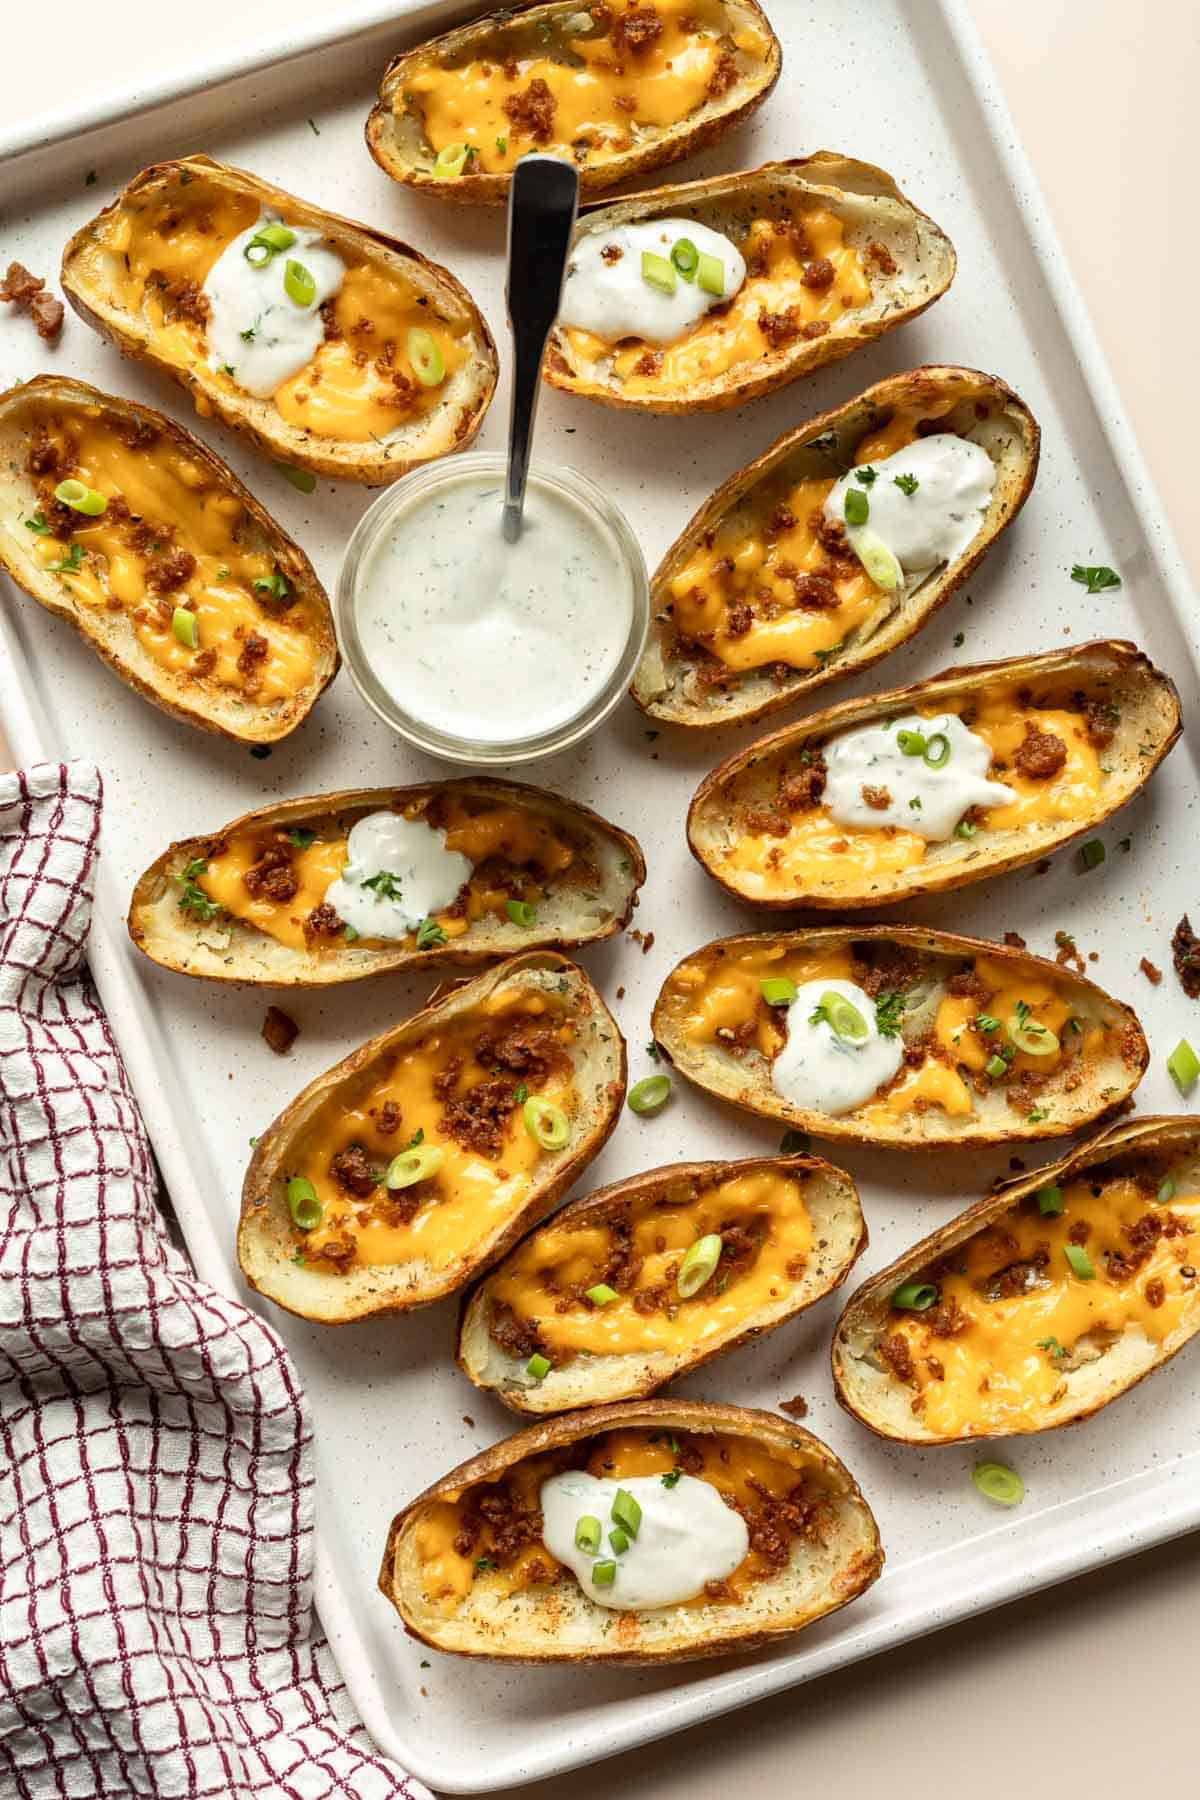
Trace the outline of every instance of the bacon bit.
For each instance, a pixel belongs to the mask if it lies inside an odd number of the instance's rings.
[[[281,1056],[287,1053],[300,1033],[300,1025],[286,1012],[273,1004],[268,1006],[262,1028],[262,1035],[268,1046],[274,1053]]]
[[[835,273],[832,262],[827,258],[820,258],[806,265],[801,276],[802,285],[809,290],[823,291],[832,285]]]
[[[534,77],[524,94],[508,95],[503,102],[503,109],[514,130],[529,136],[536,142],[545,143],[551,141],[557,101],[547,83],[540,77]]]
[[[623,258],[624,252],[621,246],[614,243],[609,243],[602,248],[601,255],[603,261],[608,264],[614,265]]]
[[[891,797],[889,789],[885,786],[881,787],[863,783],[862,790],[862,796],[866,805],[875,810],[885,811],[891,804]]]
[[[1178,923],[1172,938],[1173,966],[1187,996],[1193,999],[1200,998],[1200,942],[1191,928],[1189,919],[1186,913]]]
[[[663,356],[661,352],[653,351],[647,351],[640,356],[635,366],[635,373],[640,376],[650,378],[656,377],[660,373],[663,361]]]
[[[9,264],[4,281],[0,285],[0,300],[10,303],[18,310],[28,310],[32,318],[39,338],[46,342],[53,342],[61,332],[65,314],[64,304],[47,291],[44,280],[35,276],[16,260]]]
[[[1003,941],[1006,946],[1024,950],[1027,947],[1025,939],[1018,933],[1014,931],[1006,931],[1003,937]]]
[[[735,85],[739,77],[739,72],[736,58],[732,52],[724,48],[711,74],[706,87],[707,96],[714,99],[722,97]]]
[[[1055,942],[1057,949],[1055,960],[1058,965],[1070,968],[1080,974],[1084,974],[1086,966],[1085,961],[1078,949],[1075,939],[1063,929],[1055,932]]]
[[[663,23],[653,6],[633,7],[618,18],[612,26],[611,40],[617,51],[636,54],[646,49],[662,35]]]
[[[1160,984],[1163,978],[1161,970],[1143,956],[1139,963],[1139,969],[1152,984],[1156,986]]]
[[[894,274],[897,270],[897,264],[889,248],[878,240],[871,240],[867,246],[866,255],[870,264],[885,274]]]
[[[807,1401],[799,1394],[790,1399],[779,1401],[777,1410],[786,1415],[801,1420],[807,1416],[809,1410]]]
[[[805,340],[814,340],[824,336],[829,332],[830,328],[829,322],[824,320],[810,320],[803,325],[801,335]]]
[[[628,934],[631,940],[639,944],[643,955],[648,954],[653,946],[655,939],[654,931],[646,932],[633,928]]]

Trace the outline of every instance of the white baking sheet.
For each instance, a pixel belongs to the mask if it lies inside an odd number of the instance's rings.
[[[590,1762],[1200,1524],[1200,1352],[1193,1352],[1081,1430],[1006,1450],[1027,1480],[1027,1501],[1015,1515],[993,1511],[969,1483],[970,1449],[923,1453],[882,1446],[836,1408],[826,1370],[836,1299],[681,1385],[681,1392],[769,1406],[802,1392],[812,1428],[848,1460],[878,1514],[889,1559],[885,1578],[856,1606],[772,1654],[669,1672],[506,1670],[439,1657],[408,1641],[374,1583],[390,1514],[438,1472],[511,1429],[512,1417],[470,1388],[451,1366],[454,1305],[331,1333],[265,1309],[290,1346],[308,1390],[317,1438],[318,1603],[353,1695],[377,1744],[442,1790],[480,1791]],[[972,660],[1112,634],[1134,638],[1178,680],[1189,717],[1197,695],[1193,613],[1181,565],[964,10],[952,1],[775,0],[786,70],[773,99],[748,129],[681,172],[689,177],[828,146],[882,163],[952,234],[961,258],[956,286],[927,316],[849,361],[733,415],[674,421],[626,417],[546,393],[538,449],[599,479],[627,511],[652,564],[710,488],[782,430],[887,373],[923,361],[960,361],[1000,373],[1024,395],[1044,425],[1042,476],[1020,520],[977,577],[916,643],[836,697]],[[0,715],[20,756],[89,754],[103,763],[109,803],[92,959],[196,1265],[214,1283],[241,1294],[232,1237],[247,1142],[311,1076],[415,1006],[426,984],[393,979],[287,1002],[304,1031],[287,1062],[272,1057],[259,1038],[266,994],[208,989],[152,969],[126,945],[122,921],[132,879],[170,837],[207,829],[262,801],[321,789],[426,778],[440,767],[400,746],[358,700],[344,673],[303,730],[265,762],[166,720],[107,677],[71,632],[6,585],[0,619]],[[464,277],[503,341],[501,214],[440,209],[395,189],[365,155],[361,127],[377,75],[414,23],[461,13],[463,7],[347,6],[326,39],[259,47],[223,68],[194,70],[79,119],[53,119],[33,146],[0,141],[6,164],[0,251],[50,275],[68,233],[138,167],[159,155],[204,149],[414,242]],[[1163,1058],[1190,1021],[1172,978],[1153,990],[1136,969],[1142,953],[1166,966],[1170,929],[1193,896],[1196,772],[1186,739],[1145,796],[1105,829],[1108,863],[1085,877],[1072,860],[892,914],[987,934],[1015,927],[1043,952],[1063,925],[1099,957],[1090,972],[1140,1009],[1153,1045],[1140,1110],[1176,1107]],[[681,828],[687,797],[703,772],[747,733],[697,747],[653,733],[628,703],[589,747],[541,767],[537,778],[611,814],[643,839],[651,869],[637,923],[656,937],[648,955],[626,939],[586,955],[631,1043],[631,1080],[647,1072],[648,1009],[665,972],[692,946],[750,921],[690,861]],[[872,1236],[863,1274],[979,1194],[1006,1157],[924,1160],[862,1152],[842,1158],[860,1182]],[[779,1134],[680,1090],[652,1122],[628,1114],[589,1177],[592,1185],[676,1158],[763,1151]],[[324,483],[306,499],[226,432],[200,427],[306,546],[328,585],[367,494]],[[54,367],[185,415],[179,390],[148,378],[70,316],[59,348],[45,356],[27,326],[0,330],[0,377],[7,383]],[[1090,598],[1067,578],[1072,562],[1112,562],[1125,577],[1120,593]],[[503,383],[481,443],[501,446],[507,403]]]

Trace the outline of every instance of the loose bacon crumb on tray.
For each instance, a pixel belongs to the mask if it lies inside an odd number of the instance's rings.
[[[9,264],[4,281],[0,285],[0,299],[30,313],[39,337],[46,342],[53,342],[60,333],[64,322],[65,310],[63,303],[47,291],[44,280],[35,276],[16,260]]]

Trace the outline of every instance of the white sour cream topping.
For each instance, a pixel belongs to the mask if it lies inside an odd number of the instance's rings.
[[[362,937],[399,939],[417,928],[422,920],[450,905],[473,871],[473,863],[461,853],[447,850],[445,833],[428,825],[424,820],[407,818],[392,812],[377,812],[358,820],[349,833],[344,871],[326,890],[324,900]],[[395,877],[392,896],[364,883],[382,875]],[[379,885],[391,891],[393,884],[384,881]]]
[[[411,718],[438,733],[504,746],[557,729],[578,717],[609,686],[626,649],[633,623],[633,581],[616,540],[604,524],[562,491],[531,474],[520,539],[507,543],[501,532],[502,488],[496,477],[479,470],[448,481],[391,516],[359,574],[354,615],[362,651],[377,679]]]
[[[267,398],[310,361],[325,336],[319,306],[338,293],[345,275],[345,264],[325,243],[319,232],[293,225],[295,244],[276,254],[263,266],[255,266],[243,255],[246,247],[265,224],[288,224],[276,214],[264,211],[256,223],[229,243],[211,269],[202,289],[210,304],[206,332],[210,366],[230,371],[238,386],[256,397]],[[289,259],[299,262],[315,280],[315,293],[309,304],[300,306],[285,292],[285,274]]]
[[[543,1542],[552,1555],[572,1570],[588,1597],[615,1610],[656,1608],[679,1604],[701,1593],[707,1580],[723,1580],[737,1568],[749,1551],[747,1525],[710,1483],[683,1473],[671,1489],[664,1486],[660,1475],[616,1479],[595,1477],[583,1471],[569,1471],[549,1478],[542,1486]],[[638,1535],[619,1556],[609,1545],[612,1503],[620,1488],[631,1494],[643,1510]],[[601,1548],[593,1555],[575,1546],[576,1525],[585,1515],[601,1521]],[[595,1562],[614,1559],[618,1567],[612,1585],[596,1585],[590,1578]]]
[[[986,777],[993,756],[989,745],[952,714],[923,719],[912,713],[890,722],[873,724],[835,738],[825,749],[827,779],[823,799],[834,821],[847,828],[880,829],[886,826],[902,827],[929,841],[946,840],[969,808],[997,806],[1016,801],[1016,791]],[[943,747],[933,741],[943,736],[949,743],[949,757],[940,767],[931,767],[924,754],[905,754],[900,745],[900,733],[920,734],[938,757]],[[863,797],[863,786],[888,792],[887,808],[871,807]]]
[[[974,539],[989,504],[996,479],[995,464],[981,445],[948,432],[921,438],[873,466],[877,479],[864,488],[851,471],[837,482],[825,502],[824,512],[831,519],[844,522],[846,490],[857,487],[868,498],[869,516],[865,524],[845,526],[852,548],[867,531],[883,542],[899,562],[907,582],[959,557]],[[896,484],[896,476],[912,475],[919,485],[910,495]]]
[[[787,1041],[773,1064],[772,1081],[777,1092],[798,1107],[837,1116],[861,1106],[897,1074],[904,1056],[901,1036],[882,1037],[877,1028],[875,1003],[860,987],[846,980],[816,980],[799,986],[796,1000],[787,1007]],[[852,1044],[838,1038],[827,1020],[810,1021],[824,994],[834,992],[850,1001],[868,1023],[868,1035],[862,1044]]]
[[[633,336],[658,345],[676,342],[712,308],[733,298],[745,281],[745,260],[727,237],[689,219],[666,219],[620,226],[607,233],[588,234],[579,242],[568,263],[558,318],[563,325],[583,330],[609,342]],[[671,294],[647,281],[642,274],[642,252],[649,252],[670,261],[671,249],[682,238],[688,239],[699,253],[719,258],[724,268],[724,293],[715,296],[678,273],[675,288]],[[622,252],[618,259],[606,261],[603,252],[614,247]]]

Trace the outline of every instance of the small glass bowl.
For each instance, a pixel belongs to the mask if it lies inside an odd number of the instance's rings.
[[[496,452],[467,452],[420,467],[390,486],[366,511],[349,540],[339,578],[333,613],[342,655],[356,687],[369,706],[400,736],[427,753],[472,766],[506,767],[546,757],[574,745],[593,732],[613,710],[631,682],[646,642],[650,615],[648,578],[642,551],[625,517],[594,483],[570,467],[531,463],[528,490],[558,491],[586,512],[612,547],[615,569],[629,586],[631,623],[626,644],[606,684],[572,717],[541,733],[495,743],[466,732],[453,736],[412,715],[379,681],[365,654],[357,623],[359,588],[378,542],[400,514],[471,472],[504,483],[506,456]]]

